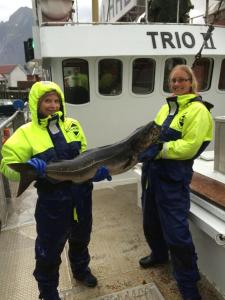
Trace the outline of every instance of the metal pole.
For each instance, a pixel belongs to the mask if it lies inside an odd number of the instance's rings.
[[[99,21],[98,6],[98,0],[92,0],[92,20],[93,22],[97,22]]]
[[[209,0],[206,0],[206,4],[205,17],[205,23],[208,23],[208,18],[209,4]]]
[[[180,0],[177,0],[177,23],[179,23],[179,16],[180,4]]]
[[[146,0],[145,1],[145,11],[146,19],[146,23],[148,23],[148,18],[149,20],[148,15],[148,2],[150,1]]]
[[[5,200],[1,199],[2,205],[4,200],[5,212],[5,218],[7,215],[7,206],[8,202],[11,197],[11,192],[9,182],[7,178],[2,174],[0,174],[0,187],[3,192],[4,199]],[[0,150],[2,147],[2,136],[0,133]],[[0,151],[0,161],[2,158],[1,152]],[[2,225],[5,225],[5,221],[4,219],[4,224]]]

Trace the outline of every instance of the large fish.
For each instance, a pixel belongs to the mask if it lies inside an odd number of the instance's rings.
[[[125,139],[113,144],[105,146],[94,148],[82,153],[72,160],[64,160],[62,161],[49,163],[46,168],[46,177],[60,181],[72,181],[76,183],[81,183],[93,178],[97,170],[100,166],[104,166],[108,168],[110,174],[113,175],[119,174],[127,171],[137,164],[138,160],[138,155],[153,143],[157,142],[159,138],[161,127],[153,122],[148,123],[148,124],[137,129],[129,136]],[[31,183],[33,181],[37,179],[37,174],[34,168],[27,163],[12,163],[7,165],[16,171],[20,173],[20,181],[17,196],[21,195]]]

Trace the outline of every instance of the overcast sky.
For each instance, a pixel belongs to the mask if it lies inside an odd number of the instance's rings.
[[[0,21],[8,21],[9,17],[20,7],[25,6],[32,8],[32,1],[30,0],[0,0]],[[79,20],[80,22],[85,21],[90,21],[91,19],[91,6],[92,0],[77,0],[78,4],[78,12]],[[195,6],[195,11],[194,9],[191,13],[192,16],[195,15],[201,14],[205,9],[205,0],[192,0],[193,5]],[[99,5],[101,2],[101,0],[99,0]]]

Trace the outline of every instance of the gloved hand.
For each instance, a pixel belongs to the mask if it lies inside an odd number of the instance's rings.
[[[112,179],[111,175],[109,173],[108,169],[104,166],[100,167],[97,170],[95,175],[92,179],[93,182],[98,182],[103,180],[106,179],[109,181],[113,180]]]
[[[153,160],[158,154],[161,150],[163,146],[163,144],[161,143],[157,143],[159,144],[154,144],[152,145],[144,151],[139,154],[138,159],[139,162],[145,162],[151,160]]]
[[[46,162],[44,160],[37,158],[33,158],[29,160],[26,162],[36,169],[37,172],[40,177],[44,177],[45,175],[46,166]]]

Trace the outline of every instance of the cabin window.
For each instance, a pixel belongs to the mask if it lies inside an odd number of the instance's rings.
[[[122,90],[122,63],[120,60],[116,59],[104,59],[99,62],[98,71],[99,89],[98,89],[100,94],[107,96],[115,96],[121,94]]]
[[[213,66],[213,60],[209,58],[202,58],[196,62],[193,69],[194,72],[198,83],[198,91],[203,92],[209,90],[210,86],[211,86],[211,82]]]
[[[225,60],[224,58],[221,64],[220,75],[218,88],[221,90],[225,90]]]
[[[151,59],[145,58],[138,58],[133,61],[132,72],[132,92],[136,94],[140,94],[143,95],[153,92],[154,86],[155,65],[155,61]]]
[[[86,60],[82,59],[69,59],[63,61],[63,76],[64,86],[65,100],[67,103],[76,104],[82,104],[90,102],[89,81],[88,63]]]
[[[186,64],[186,60],[183,58],[170,58],[165,61],[164,77],[163,90],[166,92],[170,92],[169,83],[169,76],[171,71],[176,65],[181,64]]]

